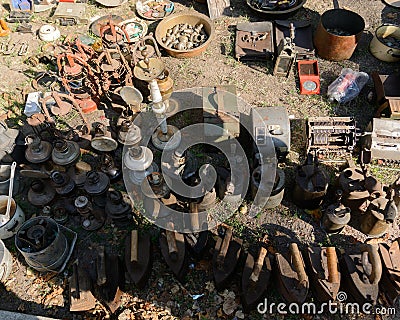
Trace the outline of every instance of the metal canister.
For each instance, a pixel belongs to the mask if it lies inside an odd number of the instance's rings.
[[[58,224],[53,219],[46,217],[36,217],[25,222],[17,233],[15,240],[15,245],[24,257],[28,265],[39,271],[56,271],[63,265],[69,254],[69,246],[66,236],[62,233]]]
[[[373,39],[371,40],[369,48],[372,55],[378,59],[385,62],[396,62],[400,61],[400,26],[394,25],[380,25],[376,30]]]
[[[323,58],[328,60],[339,61],[349,59],[352,55],[363,33],[365,26],[364,19],[356,13],[348,10],[336,8],[327,11],[322,14],[319,24],[314,35],[314,44],[318,55]]]
[[[11,206],[9,218],[8,220],[5,220],[5,215],[7,206],[8,196],[4,195],[0,195],[0,217],[2,217],[0,220],[0,239],[6,239],[12,237],[18,230],[21,226],[25,219],[25,214],[15,201],[14,199],[11,199]]]

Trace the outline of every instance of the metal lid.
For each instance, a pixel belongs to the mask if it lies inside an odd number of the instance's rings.
[[[117,150],[118,145],[117,141],[109,137],[104,136],[100,136],[92,139],[91,144],[92,148],[93,148],[98,151],[103,152],[110,152],[115,150],[116,148]]]
[[[72,163],[78,159],[80,155],[80,150],[79,146],[76,142],[72,141],[61,140],[57,140],[54,145],[54,148],[52,152],[52,158],[53,162],[59,165],[68,165]]]
[[[28,146],[25,152],[25,157],[29,162],[34,163],[39,163],[44,162],[50,158],[51,156],[52,150],[52,146],[49,142],[45,141],[41,141],[41,140],[38,136],[34,135],[28,135],[25,140]]]
[[[84,189],[88,194],[93,195],[100,195],[107,191],[109,187],[110,183],[110,179],[109,178],[105,173],[95,171],[91,171],[87,173],[87,177],[86,181],[84,185]]]

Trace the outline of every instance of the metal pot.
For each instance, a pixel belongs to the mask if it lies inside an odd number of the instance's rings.
[[[371,40],[369,48],[372,55],[378,59],[385,62],[396,62],[400,61],[400,26],[394,25],[380,25],[376,30],[373,39]]]
[[[25,215],[21,208],[17,204],[14,199],[11,199],[10,219],[4,222],[1,218],[0,221],[0,239],[6,239],[11,237],[17,232],[21,225],[25,220]],[[0,195],[0,217],[6,213],[7,204],[8,196],[4,195]]]
[[[320,21],[314,36],[314,44],[318,54],[321,57],[328,60],[339,61],[349,59],[352,55],[362,35],[365,25],[364,19],[356,13],[345,9],[339,9],[337,1],[334,1],[335,9],[328,10],[322,14]]]

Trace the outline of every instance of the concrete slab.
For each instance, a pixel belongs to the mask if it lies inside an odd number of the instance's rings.
[[[15,320],[61,320],[59,319],[52,318],[39,316],[30,315],[19,313],[0,310],[0,319]]]

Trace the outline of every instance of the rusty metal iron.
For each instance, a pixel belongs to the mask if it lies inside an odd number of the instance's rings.
[[[97,278],[95,289],[95,295],[101,302],[107,306],[111,313],[114,313],[120,306],[122,295],[122,289],[124,282],[124,274],[121,262],[117,255],[106,253],[104,246],[100,246],[98,250],[98,254],[96,262]]]
[[[238,23],[236,27],[235,56],[239,60],[262,60],[273,59],[274,55],[273,28],[272,22],[266,21],[264,22]]]
[[[241,285],[241,300],[245,311],[247,312],[256,307],[257,303],[264,297],[269,286],[272,273],[272,265],[274,257],[266,248],[264,243],[261,243],[258,255],[254,256],[249,252],[247,256],[242,276]]]
[[[45,184],[42,180],[37,179],[32,181],[30,188],[28,192],[28,201],[32,204],[39,207],[48,205],[54,198],[56,193],[56,191],[49,184]]]
[[[111,181],[114,181],[118,179],[121,175],[121,168],[117,167],[113,158],[110,154],[103,154],[100,159],[100,170],[108,175]]]
[[[162,254],[164,259],[176,277],[180,282],[184,282],[185,276],[188,270],[188,266],[187,262],[188,256],[185,243],[184,235],[180,233],[168,230],[164,231],[166,232],[161,233],[159,241]]]
[[[92,204],[86,196],[80,196],[76,198],[74,203],[77,211],[81,217],[81,225],[83,229],[90,231],[94,231],[100,229],[104,224],[106,219],[105,218],[104,211],[98,208],[94,208]]]
[[[341,267],[343,287],[347,293],[350,293],[353,299],[360,304],[367,303],[376,304],[379,292],[379,286],[378,286],[382,273],[382,265],[377,246],[367,244],[359,245],[356,252],[345,252],[342,256],[340,268]]]
[[[69,280],[70,311],[73,312],[87,311],[93,309],[96,305],[96,299],[91,292],[93,287],[92,282],[88,274],[84,268],[80,266],[79,261],[73,264],[73,273]]]
[[[278,287],[279,291],[286,301],[292,303],[303,303],[307,296],[309,288],[309,280],[305,270],[305,266],[301,252],[300,252],[296,243],[291,243],[289,248],[290,250],[289,255],[287,258],[280,253],[275,253],[275,258],[277,263],[278,279]]]
[[[127,270],[128,274],[128,279],[135,284],[137,288],[141,289],[145,286],[150,276],[152,267],[152,246],[151,242],[150,235],[146,233],[144,235],[137,230],[132,230],[130,235],[126,237],[125,246],[125,266]]]
[[[314,209],[319,207],[323,200],[326,194],[328,186],[329,181],[327,173],[319,165],[317,158],[308,153],[307,160],[305,164],[297,168],[296,173],[296,184],[293,193],[293,200],[297,206],[304,208],[310,209]]]
[[[356,47],[362,36],[365,25],[364,19],[356,13],[348,10],[336,8],[324,12],[321,17],[320,22],[317,27],[314,37],[314,44],[318,55],[322,58],[335,61],[347,60],[351,57]]]
[[[109,190],[107,194],[107,200],[105,208],[105,212],[108,217],[112,219],[113,223],[117,226],[121,226],[122,227],[126,226],[126,223],[132,220],[132,206],[131,201],[127,193],[122,194],[119,190]]]
[[[391,305],[393,305],[400,294],[400,246],[399,244],[400,238],[396,238],[390,245],[382,243],[379,245],[379,249],[380,255],[382,262],[382,275],[381,280],[379,283],[380,288]]]
[[[199,204],[195,202],[190,202],[189,207],[190,210],[189,215],[189,220],[191,220],[187,222],[188,229],[193,231],[200,230],[207,230],[205,231],[190,233],[186,233],[184,234],[187,245],[188,244],[189,248],[196,258],[202,257],[209,245],[211,241],[211,237],[210,233],[205,226],[206,221],[201,221],[199,214],[198,215],[199,209]]]
[[[337,256],[335,247],[308,247],[305,256],[305,260],[308,268],[311,287],[315,293],[315,297],[321,302],[335,301],[340,287],[341,279],[341,275],[339,267],[339,261]]]
[[[54,186],[56,192],[60,195],[67,195],[71,193],[75,188],[75,183],[65,172],[53,171],[50,177]]]
[[[320,162],[342,162],[346,161],[346,158],[351,157],[358,139],[357,129],[355,119],[351,117],[310,117],[307,122],[308,142],[307,151],[312,153],[316,152]]]
[[[213,268],[214,278],[215,284],[217,289],[220,290],[224,288],[228,285],[229,281],[235,270],[239,260],[242,248],[242,240],[240,239],[233,238],[233,231],[231,227],[227,226],[226,225],[223,237],[218,237],[214,250],[213,259]]]
[[[346,207],[340,203],[336,203],[331,205],[325,210],[321,223],[325,230],[329,233],[339,233],[344,227],[344,226],[348,224],[351,218],[351,212],[350,208]]]

